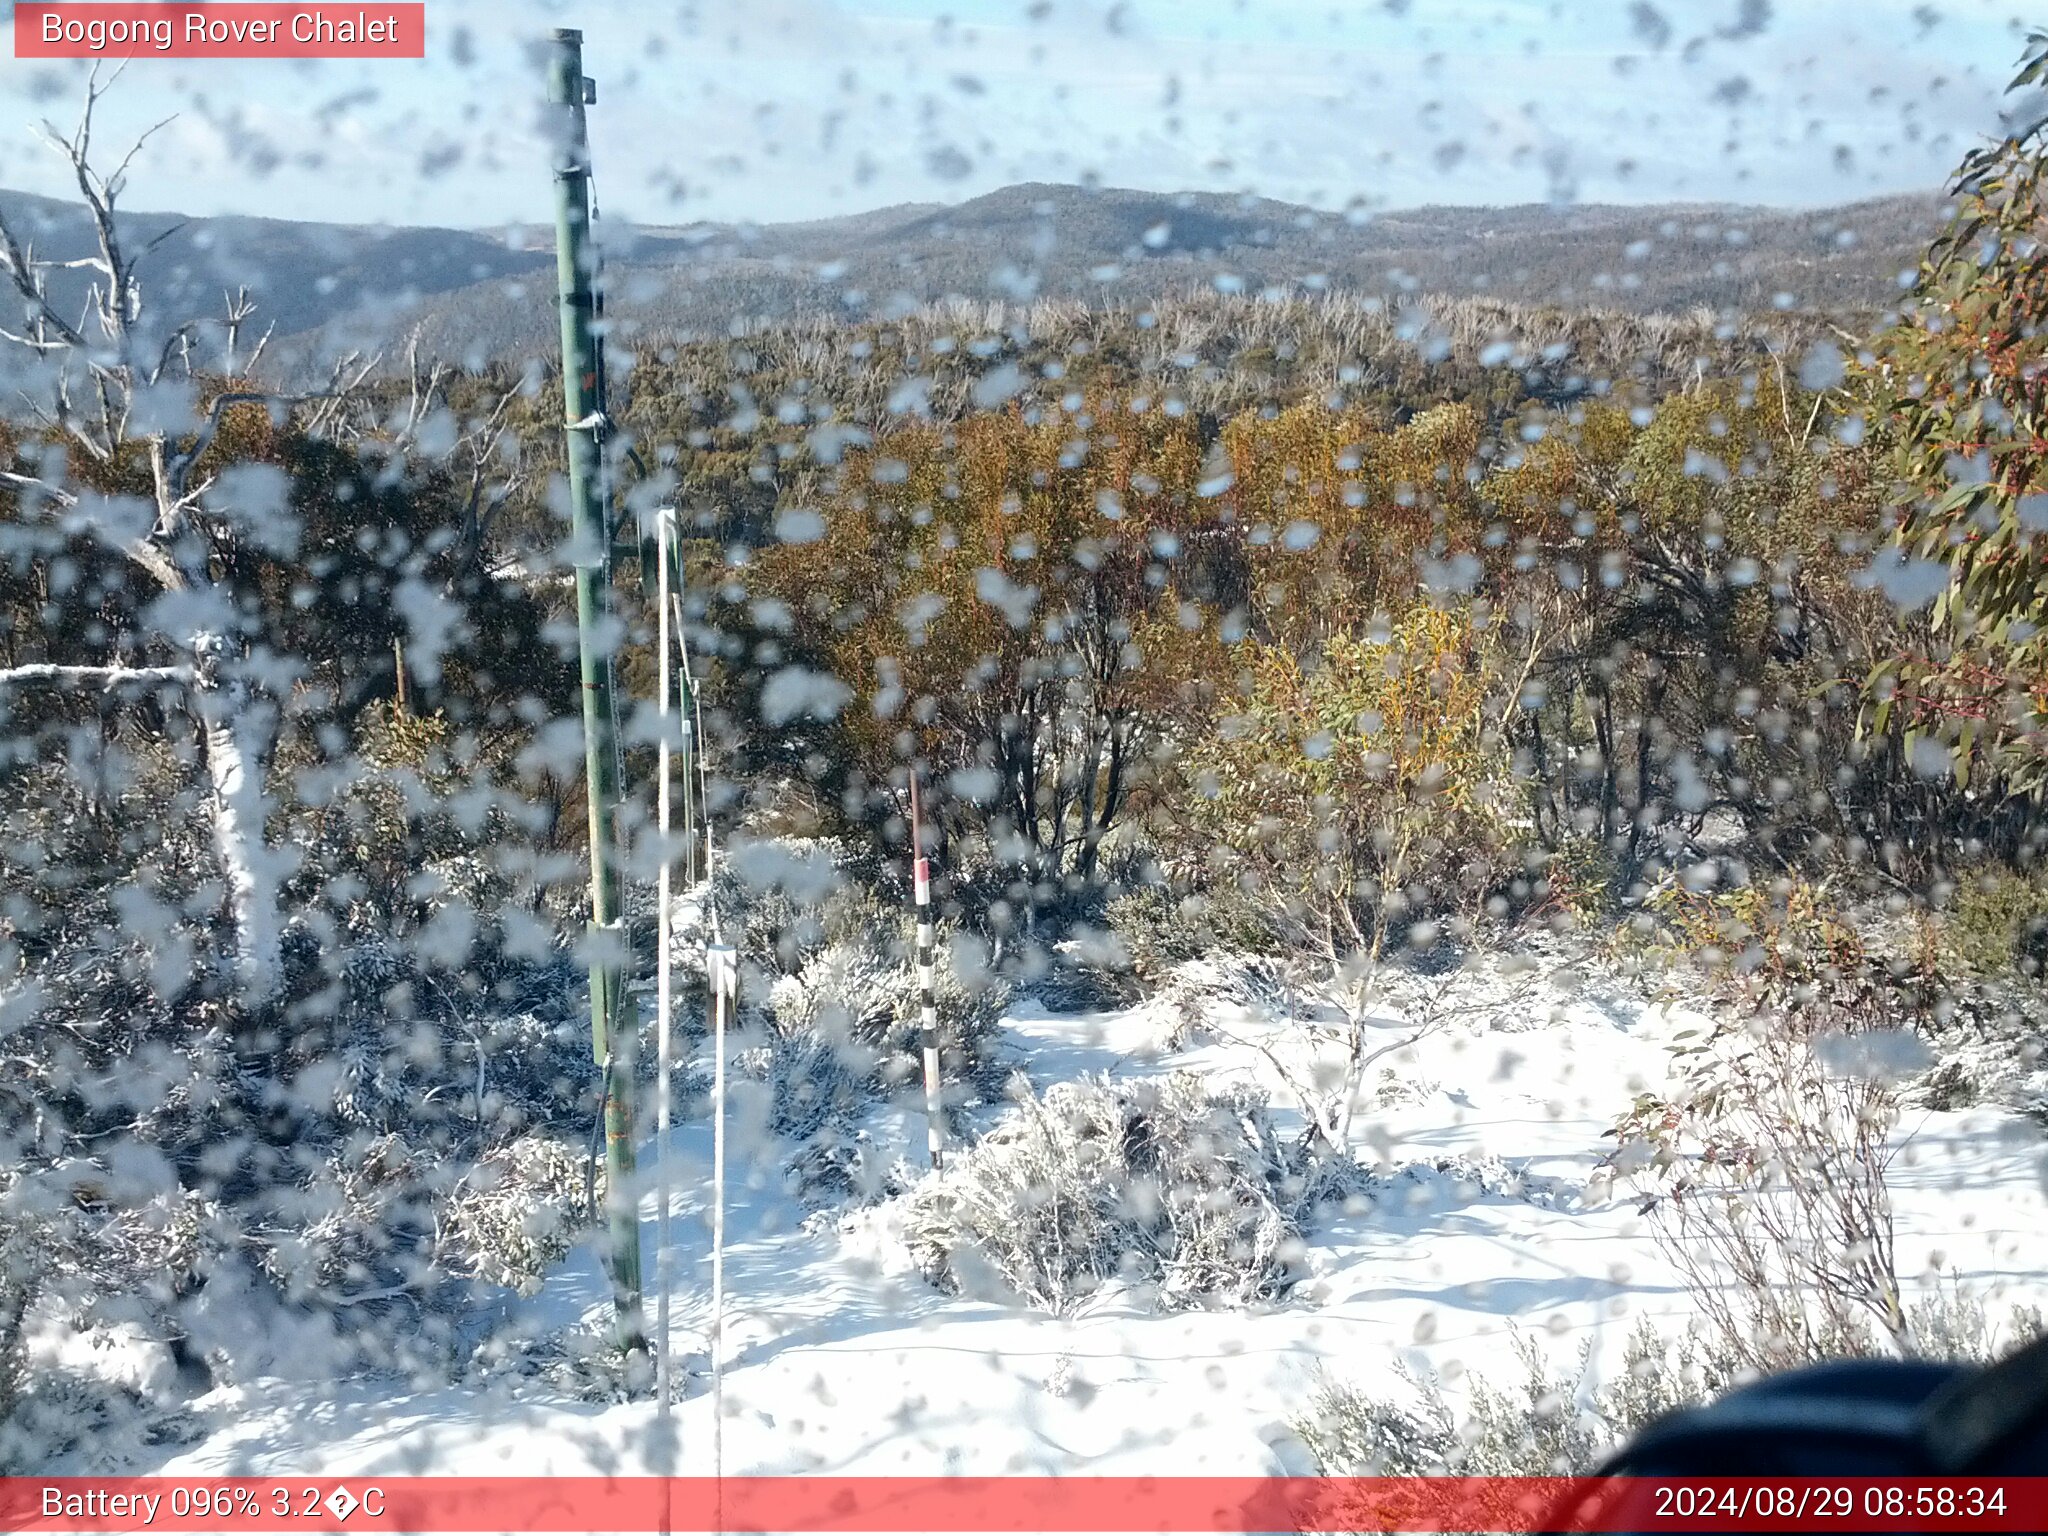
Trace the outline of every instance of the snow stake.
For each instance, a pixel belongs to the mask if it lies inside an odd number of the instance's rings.
[[[917,769],[913,766],[910,772],[911,824],[911,848],[913,859],[913,890],[916,913],[916,960],[921,1018],[921,1041],[928,1126],[928,1149],[931,1168],[938,1171],[943,1166],[943,1131],[939,1041],[934,994],[929,862],[921,852],[921,818]]]

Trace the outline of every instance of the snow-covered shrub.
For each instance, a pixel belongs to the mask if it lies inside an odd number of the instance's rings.
[[[1580,1352],[1572,1370],[1560,1369],[1525,1335],[1515,1341],[1523,1377],[1513,1388],[1471,1377],[1461,1409],[1435,1374],[1418,1378],[1399,1367],[1406,1389],[1398,1398],[1378,1396],[1333,1378],[1320,1382],[1294,1427],[1326,1476],[1467,1476],[1536,1477],[1585,1474],[1649,1422],[1701,1400],[1726,1382],[1703,1364],[1700,1342],[1688,1334],[1670,1347],[1647,1322],[1638,1325],[1625,1345],[1621,1371],[1612,1381],[1589,1388],[1590,1341]]]
[[[840,1196],[858,1187],[863,1164],[858,1138],[860,1118],[876,1099],[880,1087],[874,1054],[846,1039],[830,1040],[810,1028],[800,1027],[789,1033],[775,1033],[760,1065],[770,1084],[771,1126],[778,1138],[795,1145],[786,1162],[800,1194]]]
[[[1054,1012],[1074,1013],[1128,1006],[1141,998],[1143,988],[1122,942],[1112,931],[1077,922],[1068,937],[1049,947],[1028,946],[1014,967],[1014,979],[1019,991],[1035,998],[1044,1007]]]
[[[1377,1396],[1353,1384],[1325,1377],[1293,1426],[1326,1476],[1549,1476],[1588,1474],[1649,1425],[1673,1412],[1705,1402],[1755,1377],[1747,1355],[1697,1323],[1668,1340],[1643,1319],[1625,1340],[1619,1370],[1602,1382],[1590,1382],[1591,1340],[1581,1349],[1571,1369],[1561,1369],[1526,1335],[1515,1340],[1523,1377],[1513,1388],[1472,1376],[1459,1404],[1434,1373],[1419,1379],[1399,1367],[1406,1390],[1393,1397]],[[1979,1364],[2042,1335],[2044,1324],[2038,1310],[2017,1307],[2003,1328],[1989,1318],[1981,1298],[1952,1284],[1924,1298],[1914,1311],[1922,1337],[1936,1343],[1927,1356]],[[1841,1339],[1835,1358],[1869,1352]]]
[[[27,1384],[24,1323],[36,1288],[39,1268],[27,1225],[16,1219],[0,1235],[0,1426],[9,1425]],[[0,1476],[10,1471],[5,1451],[0,1449]]]
[[[305,1038],[320,1047],[294,1069],[310,1069],[322,1085],[331,1076],[331,1108],[344,1126],[397,1132],[431,1122],[469,1147],[481,1147],[533,1129],[581,1130],[597,1087],[587,1019],[580,1007],[580,979],[566,956],[512,961],[473,958],[471,981],[496,976],[477,996],[464,996],[407,953],[371,940],[337,954],[321,1008],[308,1021]]]
[[[529,1294],[538,1289],[544,1271],[562,1259],[588,1224],[589,1206],[586,1202],[586,1159],[581,1149],[545,1136],[526,1136],[488,1154],[465,1173],[435,1211],[438,1224],[436,1248],[443,1261],[458,1272]],[[603,1179],[599,1172],[593,1197],[601,1203]]]
[[[1455,1417],[1435,1378],[1419,1384],[1398,1365],[1414,1403],[1373,1396],[1358,1387],[1332,1379],[1320,1382],[1312,1392],[1307,1411],[1294,1422],[1295,1431],[1314,1456],[1322,1474],[1330,1476],[1424,1476],[1441,1470],[1455,1448]]]
[[[175,1447],[202,1439],[206,1427],[196,1415],[178,1406],[160,1403],[130,1385],[67,1369],[40,1369],[14,1400],[0,1399],[0,1477],[26,1476],[46,1470],[56,1459],[83,1449],[109,1452],[117,1439],[133,1445]]]
[[[1979,1084],[1963,1062],[1951,1059],[1940,1064],[1917,1085],[1917,1097],[1926,1108],[1939,1112],[1946,1112],[1968,1108],[1977,1102],[1981,1092]]]
[[[365,1132],[349,1138],[289,1198],[302,1220],[264,1237],[257,1248],[260,1268],[290,1303],[355,1306],[384,1295],[430,1298],[443,1279],[433,1262],[434,1202],[459,1176],[460,1168],[396,1134],[375,1135]]]
[[[757,838],[735,842],[721,857],[709,892],[690,897],[691,928],[680,944],[702,944],[705,896],[716,905],[721,936],[741,957],[741,1030],[766,1037],[742,1053],[736,1065],[768,1084],[771,1131],[794,1146],[787,1161],[801,1192],[834,1196],[875,1185],[862,1143],[861,1120],[875,1104],[922,1081],[922,1048],[911,913],[866,877],[857,857],[832,839]],[[948,1112],[987,1098],[1000,1087],[998,1022],[1013,993],[1006,982],[962,968],[949,931],[938,938],[934,980]],[[701,970],[691,963],[678,980],[679,1012],[701,1019],[707,1002]]]
[[[773,1132],[798,1145],[791,1160],[803,1190],[837,1194],[860,1185],[859,1122],[870,1106],[913,1088],[922,1080],[922,1028],[914,968],[907,959],[856,941],[839,940],[817,953],[798,976],[782,978],[768,992],[769,1042],[752,1065],[771,1084]],[[935,963],[933,988],[939,1025],[941,1070],[948,1112],[987,1098],[998,1089],[999,1020],[1011,997],[1007,983],[963,974],[949,945],[941,947]]]
[[[1060,1313],[1106,1281],[1123,1280],[1152,1288],[1168,1308],[1276,1296],[1294,1284],[1301,1248],[1297,1212],[1304,1192],[1302,1174],[1280,1143],[1261,1104],[1244,1091],[1212,1093],[1196,1074],[1178,1073],[1164,1079],[1121,1084],[1102,1076],[1054,1086],[1039,1100],[1019,1081],[1018,1101],[994,1130],[914,1191],[904,1231],[917,1262],[936,1283],[955,1289],[984,1271],[1033,1304]]]
[[[339,1149],[301,1197],[322,1212],[298,1231],[275,1239],[263,1251],[263,1266],[289,1298],[359,1305],[380,1289],[419,1305],[449,1305],[456,1299],[447,1282],[457,1276],[531,1292],[545,1270],[567,1254],[603,1197],[602,1177],[594,1174],[581,1147],[544,1135],[524,1135],[470,1160],[445,1161],[395,1135],[353,1137]]]
[[[0,1437],[4,1437],[11,1423],[28,1381],[20,1334],[19,1297],[0,1293]],[[5,1449],[0,1447],[0,1475],[6,1475],[11,1471]]]
[[[105,1382],[42,1362],[30,1368],[30,1319],[54,1316],[80,1330],[111,1319],[169,1342],[182,1334],[180,1304],[233,1240],[233,1228],[218,1205],[192,1191],[168,1187],[156,1156],[130,1143],[112,1143],[99,1159],[75,1157],[37,1168],[0,1165],[0,1475],[38,1470],[42,1459],[122,1423],[163,1417],[135,1383]],[[172,1427],[150,1430],[160,1439],[175,1436]]]
[[[794,984],[770,994],[778,1032],[787,1036],[809,1034],[835,1048],[847,1070],[872,1078],[882,1091],[919,1080],[921,1075],[921,1015],[915,969],[908,956],[893,956],[868,946],[841,942],[829,945],[804,967]],[[940,943],[934,962],[933,991],[939,1031],[942,1071],[947,1082],[978,1092],[992,1091],[1000,1020],[1012,993],[1000,979],[964,975],[950,946]]]
[[[1140,885],[1117,896],[1108,903],[1106,914],[1108,927],[1125,946],[1135,977],[1148,985],[1159,983],[1176,964],[1201,958],[1216,948],[1214,938],[1201,919],[1199,904],[1158,885]]]
[[[1943,1112],[1993,1103],[2039,1120],[2048,1119],[2041,1112],[2048,1086],[2048,991],[2025,977],[2011,977],[1959,987],[1937,998],[1925,1031],[1935,1062],[1926,1073],[1901,1085],[1902,1096],[1914,1106]]]
[[[279,809],[277,831],[298,849],[297,866],[283,893],[288,909],[325,908],[349,914],[387,938],[418,935],[451,902],[472,914],[491,913],[537,893],[512,878],[516,863],[496,855],[512,838],[506,802],[479,787],[495,766],[481,757],[477,740],[439,713],[412,713],[382,702],[363,709],[351,723],[348,741],[354,752],[339,765],[314,731],[286,730],[277,751],[277,769],[292,778],[294,792]]]
[[[1396,1202],[1398,1210],[1466,1203],[1483,1198],[1504,1198],[1547,1209],[1567,1208],[1583,1196],[1583,1188],[1566,1179],[1540,1174],[1491,1154],[1448,1153],[1369,1168],[1327,1160],[1316,1166],[1328,1192],[1317,1197],[1342,1199],[1361,1193],[1374,1203]]]
[[[910,945],[910,918],[902,903],[891,900],[869,880],[854,853],[838,839],[740,839],[721,852],[708,895],[717,908],[723,938],[738,950],[742,960],[770,975],[798,975],[821,950],[834,943],[854,944],[892,953]]]
[[[1162,1004],[1172,1013],[1178,1038],[1197,1038],[1219,1008],[1255,1014],[1281,1013],[1303,1001],[1292,982],[1286,962],[1265,956],[1226,952],[1175,962],[1165,974],[1158,991]]]
[[[1915,1354],[1922,1358],[1974,1362],[1992,1360],[2048,1334],[2048,1320],[2037,1306],[2026,1304],[2013,1305],[2002,1319],[1993,1315],[1983,1295],[1966,1287],[1953,1275],[1931,1286],[1910,1305],[1908,1312]]]
[[[1690,1286],[1719,1347],[1761,1374],[1878,1345],[1911,1354],[1917,1346],[1895,1260],[1896,1239],[1887,1179],[1903,1081],[1925,1069],[1929,1059],[1892,978],[1867,955],[1863,941],[1813,889],[1790,883],[1776,892],[1749,888],[1701,896],[1674,889],[1660,900],[1679,942],[1707,964],[1717,995],[1713,1023],[1677,1039],[1671,1091],[1641,1094],[1616,1128],[1618,1165],[1647,1201],[1656,1239]]]
[[[819,922],[824,941],[831,944],[858,944],[887,948],[902,940],[908,930],[906,909],[873,884],[850,877],[819,905]]]
[[[11,759],[0,767],[0,888],[11,898],[0,906],[0,940],[18,942],[31,963],[68,937],[107,930],[120,935],[138,927],[145,912],[152,928],[147,936],[164,943],[175,937],[154,922],[175,912],[215,868],[201,794],[174,744],[123,725],[110,743],[94,743],[103,763],[90,785],[67,762]],[[163,905],[152,909],[122,901],[123,892],[147,887]],[[23,728],[18,699],[10,728]]]
[[[829,1039],[813,1028],[801,1026],[773,1038],[762,1063],[771,1089],[771,1127],[779,1137],[805,1143],[855,1119],[874,1101],[876,1089],[876,1063],[871,1055],[846,1038]]]
[[[577,1400],[594,1403],[622,1403],[645,1394],[651,1384],[652,1367],[645,1353],[623,1354],[607,1334],[581,1325],[538,1335],[502,1329],[475,1347],[467,1362],[467,1375],[481,1382],[518,1378],[538,1380]]]

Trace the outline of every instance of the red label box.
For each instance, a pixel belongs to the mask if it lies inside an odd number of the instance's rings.
[[[383,3],[379,0],[293,4],[261,3],[30,3],[20,0],[13,8],[14,55],[18,58],[367,58],[420,59],[425,57],[425,3]]]
[[[349,1477],[0,1477],[0,1532],[82,1533],[511,1533],[767,1531],[865,1533],[1070,1533],[1441,1532],[1566,1533],[1879,1532],[1883,1533],[2048,1531],[2048,1477],[1936,1478],[1086,1477],[505,1477],[413,1477],[360,1474]]]

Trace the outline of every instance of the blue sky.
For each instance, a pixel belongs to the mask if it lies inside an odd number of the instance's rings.
[[[651,222],[803,219],[909,201],[953,201],[1020,179],[1247,192],[1330,207],[1559,200],[1825,203],[1937,184],[1970,142],[1990,131],[2025,29],[2009,0],[1118,0],[632,0],[428,0],[429,56],[424,62],[137,61],[107,106],[109,134],[179,114],[138,161],[130,202],[193,212],[493,226],[545,217],[548,185],[534,119],[538,41],[552,25],[581,25],[601,96],[592,121],[606,211]],[[6,59],[0,99],[0,185],[61,194],[65,186],[27,129],[36,116],[71,114],[77,69]]]

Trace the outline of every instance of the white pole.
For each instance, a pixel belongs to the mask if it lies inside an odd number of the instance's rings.
[[[672,1002],[671,954],[672,944],[670,731],[673,703],[671,672],[669,533],[672,510],[663,508],[658,515],[658,684],[659,694],[658,785],[659,856],[658,877],[657,1051],[657,1258],[658,1414],[665,1424],[672,1411],[673,1388],[670,1319],[670,1213],[669,1146],[671,1122]]]
[[[713,1075],[712,1284],[710,1359],[712,1390],[714,1476],[722,1480],[725,1175],[726,1110],[725,1091],[727,1029],[737,1002],[737,956],[734,947],[720,942],[707,948],[707,971],[712,993],[713,1027]]]

